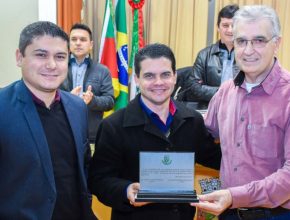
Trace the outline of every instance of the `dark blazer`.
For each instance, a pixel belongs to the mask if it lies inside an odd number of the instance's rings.
[[[90,142],[94,143],[96,135],[98,125],[103,116],[103,112],[110,110],[114,107],[114,92],[112,84],[112,79],[108,68],[101,64],[93,62],[90,58],[85,74],[83,84],[84,91],[86,91],[89,85],[91,85],[94,96],[92,100],[88,105],[89,123],[89,136]],[[71,91],[73,88],[73,83],[72,70],[71,63],[69,63],[68,74],[67,78],[61,86],[61,89],[68,91]]]
[[[170,128],[171,131],[168,139],[152,122],[140,107],[139,99],[138,95],[127,107],[116,112],[101,122],[97,135],[95,152],[89,170],[89,187],[92,193],[96,195],[101,202],[112,207],[112,220],[134,219],[139,220],[145,219],[192,220],[196,210],[188,204],[150,204],[139,208],[135,208],[129,204],[126,193],[127,186],[134,182],[139,182],[139,152],[142,151],[190,151],[195,152],[197,162],[204,165],[219,168],[221,155],[219,146],[214,145],[212,139],[208,134],[201,115],[195,111],[190,111],[183,105],[176,102],[177,110]]]
[[[22,80],[14,83],[0,90],[0,100],[1,104],[0,113],[0,174],[1,178],[0,185],[0,220],[33,219],[50,220],[53,212],[57,196],[56,191],[53,169],[49,149],[39,116],[29,91]],[[75,143],[78,162],[78,172],[80,176],[80,188],[82,196],[81,201],[83,209],[83,219],[94,219],[92,214],[87,187],[84,166],[85,151],[88,146],[87,129],[87,111],[84,102],[80,99],[66,92],[61,91],[60,94],[63,105],[74,136]]]

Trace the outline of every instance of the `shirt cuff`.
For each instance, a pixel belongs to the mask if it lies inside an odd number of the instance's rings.
[[[232,204],[231,208],[248,207],[250,203],[249,198],[250,200],[248,192],[245,186],[237,186],[239,187],[235,187],[229,188],[229,190],[232,196]]]

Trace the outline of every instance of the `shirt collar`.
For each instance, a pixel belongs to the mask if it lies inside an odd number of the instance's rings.
[[[270,95],[272,94],[274,90],[276,85],[278,82],[280,78],[280,76],[281,68],[279,63],[277,59],[275,58],[274,64],[273,64],[272,68],[267,76],[262,82],[262,86],[266,93]]]
[[[225,50],[229,52],[230,53],[232,53],[234,51],[234,47],[230,50],[232,51],[228,51],[228,49],[225,44],[221,42],[221,39],[219,42],[219,47],[221,50]]]
[[[41,106],[46,107],[45,103],[34,94],[30,91],[33,101],[37,104]],[[50,106],[51,108],[54,104],[59,103],[60,103],[61,99],[61,97],[59,92],[57,89],[55,96],[55,97],[53,101]]]
[[[160,130],[161,132],[165,134],[165,135],[167,138],[170,134],[170,127],[173,121],[173,118],[176,111],[176,107],[173,101],[170,98],[169,109],[169,113],[168,115],[165,123],[161,120],[159,116],[147,107],[140,96],[139,101],[141,107],[152,121]]]
[[[171,100],[173,99],[170,99],[169,106],[169,111],[171,115],[174,115],[176,113],[177,109],[175,103]]]
[[[281,70],[281,68],[279,63],[275,57],[275,60],[272,68],[269,73],[266,77],[260,84],[266,93],[270,95],[273,91],[277,82],[279,81],[279,73]],[[234,81],[235,86],[237,86],[241,87],[245,82],[245,73],[242,71],[241,70],[235,78]]]
[[[84,60],[80,63],[78,63],[74,55],[72,53],[70,56],[70,61],[68,62],[73,63],[74,63],[80,66],[83,64],[89,65],[90,59],[89,53],[88,56],[87,54]]]
[[[139,99],[141,107],[148,115],[157,114],[154,112],[146,106],[141,97],[141,95]],[[169,112],[173,117],[174,115],[175,114],[177,110],[176,106],[172,100],[170,98],[169,107]]]

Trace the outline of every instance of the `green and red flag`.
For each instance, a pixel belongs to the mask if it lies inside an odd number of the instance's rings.
[[[143,17],[142,8],[145,2],[145,0],[128,0],[129,3],[132,8],[133,20],[132,41],[132,45],[130,58],[129,69],[129,73],[131,73],[130,82],[130,100],[134,98],[138,92],[134,78],[135,73],[134,72],[134,59],[135,55],[139,49],[144,47],[144,30]]]
[[[106,0],[105,12],[103,26],[101,39],[100,46],[99,58],[99,62],[105,65],[109,68],[112,77],[115,95],[118,94],[118,89],[114,85],[117,84],[118,78],[117,64],[116,51],[115,34],[113,20],[112,1],[110,0]]]

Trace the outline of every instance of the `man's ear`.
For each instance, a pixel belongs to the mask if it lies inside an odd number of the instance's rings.
[[[94,50],[93,49],[94,42],[92,40],[90,43],[90,51]]]
[[[177,72],[175,70],[174,75],[174,79],[175,77],[174,81],[175,80],[174,86],[177,82]]]
[[[139,79],[136,73],[134,75],[134,79],[137,87],[139,87]]]
[[[220,35],[220,29],[219,25],[215,25],[217,26],[217,30]]]
[[[16,55],[16,62],[18,67],[21,67],[22,65],[23,56],[19,49],[17,49],[15,53]]]
[[[281,43],[281,37],[277,37],[277,39],[275,41],[275,55],[279,54],[278,53],[279,48]]]

